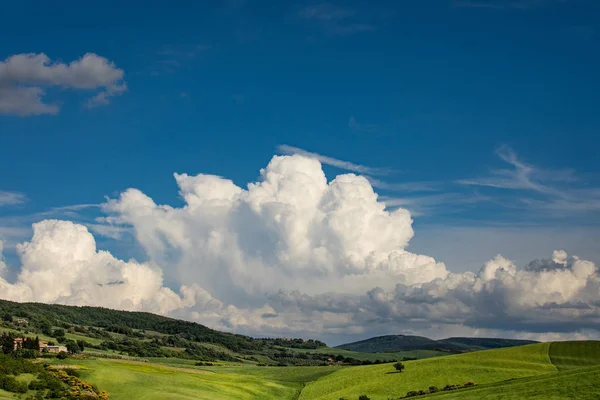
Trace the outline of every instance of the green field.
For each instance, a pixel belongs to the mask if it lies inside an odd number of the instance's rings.
[[[236,366],[195,367],[185,362],[175,366],[173,362],[170,366],[153,363],[130,362],[98,359],[92,360],[72,359],[60,362],[80,367],[81,378],[94,384],[110,393],[112,399],[117,400],[124,399],[157,400],[214,399],[261,399],[270,400],[295,399],[305,383],[337,370],[340,367],[276,367]]]
[[[511,348],[498,349],[405,362],[406,370],[401,373],[395,373],[391,364],[346,368],[307,384],[300,397],[301,400],[337,400],[341,398],[355,399],[363,393],[375,400],[384,400],[403,396],[409,391],[427,389],[431,386],[442,387],[446,385],[461,384],[471,381],[478,385],[474,388],[430,395],[432,397],[465,398],[468,394],[472,398],[485,398],[482,391],[488,390],[487,395],[497,396],[488,398],[529,398],[516,396],[520,389],[520,385],[525,385],[531,394],[539,392],[548,394],[549,387],[556,386],[565,387],[563,380],[569,382],[572,388],[581,386],[583,391],[600,387],[597,367],[587,370],[573,370],[574,366],[582,366],[600,363],[600,342],[564,342],[560,343],[544,343]],[[571,377],[562,375],[557,371],[572,369]],[[596,399],[600,398],[600,388],[595,393]],[[531,382],[522,381],[518,378],[528,378]],[[587,379],[592,379],[592,384],[588,385]],[[501,397],[503,390],[509,393]],[[497,386],[490,389],[490,383]]]
[[[143,400],[185,400],[189,399],[214,400],[236,399],[243,400],[337,400],[341,398],[355,400],[364,393],[374,400],[396,399],[413,390],[427,390],[430,386],[461,385],[469,381],[476,383],[473,387],[435,393],[414,398],[509,400],[507,399],[600,399],[600,342],[595,341],[545,343],[475,352],[403,362],[406,367],[403,373],[397,373],[391,364],[361,366],[293,367],[260,367],[254,364],[218,361],[212,366],[195,366],[196,361],[173,358],[150,358],[150,362],[142,362],[119,360],[70,358],[66,360],[43,360],[50,363],[71,365],[78,368],[82,379],[96,385],[110,394],[112,400],[138,399]],[[0,399],[15,398],[13,394],[0,391]],[[22,375],[18,379],[30,380],[32,376]]]
[[[600,363],[600,342],[596,341],[568,341],[566,342],[554,342],[550,344],[550,354],[551,362],[556,366],[559,371],[569,370],[581,367],[599,365]]]
[[[422,359],[447,355],[450,353],[433,350],[417,350],[390,352],[370,353],[351,351],[337,348],[324,347],[316,349],[290,349],[297,352],[341,355],[345,357],[353,358],[359,360],[367,360],[371,361],[380,360],[401,360],[405,358],[411,358]]]
[[[518,379],[513,381],[478,386],[468,389],[462,389],[449,393],[440,393],[424,396],[425,399],[438,399],[442,400],[459,399],[476,400],[480,399],[493,400],[527,399],[550,400],[568,399],[589,400],[600,400],[600,367],[592,367],[564,372],[548,374],[535,377]]]

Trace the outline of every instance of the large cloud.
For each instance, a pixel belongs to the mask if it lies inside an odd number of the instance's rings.
[[[107,59],[90,52],[79,59],[67,64],[59,62],[52,63],[48,56],[43,53],[14,54],[0,63],[0,114],[11,114],[23,116],[45,114],[56,114],[59,110],[59,105],[44,103],[45,87],[56,87],[99,91],[85,103],[90,107],[108,103],[111,96],[122,94],[128,88],[123,80],[124,72]]]
[[[191,319],[216,327],[258,334],[297,333],[325,338],[342,335],[411,331],[440,336],[445,332],[499,332],[506,329],[530,337],[541,332],[571,332],[600,328],[600,279],[595,265],[557,250],[550,260],[534,261],[522,269],[501,255],[487,262],[478,273],[451,274],[441,262],[405,250],[413,234],[411,215],[404,209],[388,211],[365,178],[352,174],[340,175],[328,183],[318,160],[297,155],[273,158],[261,174],[261,180],[244,189],[219,176],[174,174],[185,206],[158,205],[138,189],[129,189],[103,206],[107,216],[100,222],[131,230],[147,255],[149,262],[121,261],[104,251],[97,251],[93,236],[82,226],[63,221],[44,221],[34,225],[34,239],[17,247],[23,265],[17,282],[0,281],[0,293],[4,298],[75,304],[96,304],[116,308],[151,311]]]

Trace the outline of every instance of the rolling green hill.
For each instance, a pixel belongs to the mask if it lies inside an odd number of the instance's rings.
[[[588,366],[595,363],[600,364],[600,341],[574,342],[542,343],[523,346],[490,350],[405,362],[405,371],[397,374],[391,364],[346,368],[328,375],[308,384],[302,392],[300,400],[320,400],[357,399],[359,395],[365,394],[374,400],[396,399],[411,391],[426,390],[431,386],[442,388],[447,385],[461,385],[467,382],[474,382],[476,386],[469,389],[460,389],[453,392],[445,392],[429,396],[433,397],[464,398],[468,395],[472,398],[485,398],[478,391],[489,390],[489,394],[498,395],[504,391],[506,396],[493,398],[530,398],[518,396],[514,397],[518,392],[523,378],[532,379],[532,383],[525,385],[530,393],[548,393],[548,387],[561,386],[567,380],[573,391],[578,385],[568,379],[580,381],[584,392],[595,393],[596,399],[600,396],[600,384],[597,367],[573,369],[580,366]],[[573,375],[563,376],[561,371],[573,372]],[[593,384],[586,383],[586,379],[592,379]],[[532,378],[537,376],[539,380]]]
[[[458,337],[439,340],[433,340],[425,337],[406,335],[386,335],[336,346],[338,348],[352,351],[369,353],[420,350],[430,350],[456,353],[479,350],[483,350],[506,347],[518,346],[536,343],[536,341],[507,339],[487,338],[472,338]]]
[[[398,399],[410,392],[424,391],[418,398],[479,399],[512,399],[517,398],[560,399],[565,398],[600,399],[600,341],[585,341],[538,343],[512,347],[522,342],[504,339],[452,338],[437,341],[415,336],[387,336],[354,343],[356,351],[328,347],[320,341],[296,339],[259,339],[216,331],[200,325],[144,313],[133,313],[90,307],[75,307],[39,304],[23,304],[0,301],[0,334],[7,338],[12,353],[12,335],[33,336],[67,345],[77,344],[84,347],[64,361],[49,355],[29,363],[39,378],[43,373],[41,367],[46,364],[55,368],[75,367],[83,380],[109,392],[112,400],[205,399],[323,400],[356,399],[364,393],[374,400]],[[1,363],[24,362],[18,350],[13,357],[0,357],[0,376],[5,366]],[[405,371],[397,373],[392,364],[382,361],[416,359],[404,362]],[[363,352],[377,348],[391,349],[402,341],[405,351]],[[30,380],[33,376],[23,372],[14,374],[18,380]],[[0,399],[16,397],[13,393],[0,390]],[[24,396],[34,396],[37,390],[30,388]],[[454,390],[430,391],[430,387],[445,388]],[[459,388],[469,381],[475,384]],[[496,346],[493,350],[477,350]]]
[[[569,370],[582,367],[600,365],[600,341],[566,341],[564,342],[555,342],[551,343],[549,351],[550,359],[559,371]]]

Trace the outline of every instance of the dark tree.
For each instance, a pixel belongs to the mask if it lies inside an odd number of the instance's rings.
[[[66,352],[62,351],[57,354],[57,358],[62,360],[68,358],[68,354]]]
[[[77,342],[78,348],[79,346],[80,351],[84,351],[86,346],[86,342],[83,340],[78,340]]]
[[[14,334],[4,332],[0,337],[0,349],[3,354],[11,354],[14,350],[14,338],[15,338]]]
[[[58,338],[63,337],[65,336],[65,332],[64,329],[56,329],[55,331],[54,329],[52,336]]]
[[[80,348],[77,343],[73,341],[69,341],[66,345],[68,351],[72,354],[76,354],[80,352]]]
[[[399,362],[398,362],[394,364],[394,369],[395,367],[396,371],[401,372],[403,371],[405,367],[403,363]]]
[[[2,320],[6,322],[13,322],[13,320],[12,316],[8,313],[7,313],[3,315]]]

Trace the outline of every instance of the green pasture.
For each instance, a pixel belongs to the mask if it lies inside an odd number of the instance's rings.
[[[549,353],[551,361],[557,368],[560,371],[568,370],[587,366],[600,365],[600,341],[566,341],[564,342],[554,342],[550,344]]]
[[[185,365],[177,367],[147,363],[97,359],[69,359],[60,362],[76,366],[80,369],[82,379],[93,383],[110,394],[112,400],[177,400],[196,399],[205,400],[254,399],[275,400],[296,399],[305,382],[321,377],[325,374],[335,371],[339,367],[272,367],[238,366],[200,367]]]
[[[587,367],[533,377],[505,381],[487,385],[478,386],[468,389],[462,389],[447,393],[443,392],[416,398],[422,398],[426,400],[449,400],[454,399],[477,400],[481,399],[492,400],[530,399],[545,400],[573,399],[584,400],[600,400],[600,367]]]
[[[404,362],[406,367],[403,373],[396,373],[392,364],[387,364],[346,368],[307,384],[300,397],[301,400],[336,400],[340,398],[357,399],[359,395],[366,394],[374,400],[383,400],[404,396],[408,391],[426,389],[432,386],[443,387],[447,385],[463,384],[470,381],[479,385],[511,379],[552,373],[558,371],[551,362],[548,354],[550,343],[541,343],[532,345],[483,351]]]
[[[421,359],[448,355],[450,353],[433,350],[421,350],[403,351],[391,352],[369,353],[351,351],[337,348],[323,347],[316,349],[288,349],[296,352],[341,355],[345,357],[348,357],[363,361],[364,360],[374,361],[377,360],[401,360],[404,358],[412,358]]]

